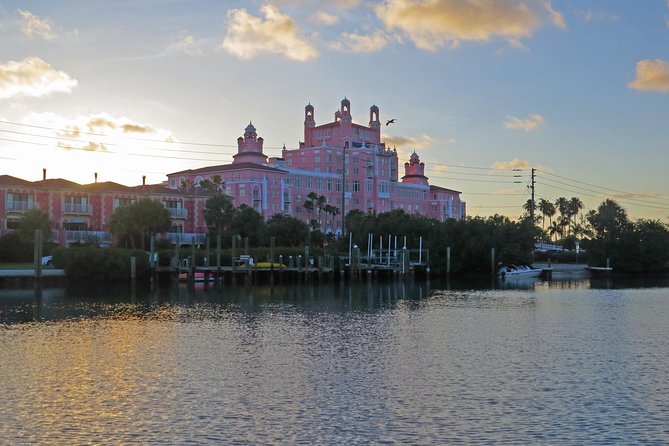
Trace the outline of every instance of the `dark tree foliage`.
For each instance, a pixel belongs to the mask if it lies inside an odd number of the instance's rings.
[[[598,266],[606,265],[607,259],[616,271],[643,272],[665,271],[669,270],[669,228],[660,221],[642,219],[636,222],[630,222],[624,209],[619,204],[612,200],[606,200],[598,207],[597,211],[590,214],[588,219],[593,231],[593,237],[584,243],[589,252],[591,265]]]
[[[51,239],[51,230],[52,224],[50,220],[49,215],[47,212],[40,209],[29,209],[23,215],[18,232],[18,233],[22,241],[29,243],[33,243],[35,238],[35,230],[42,230],[42,240],[47,241]]]
[[[230,198],[222,194],[218,194],[208,199],[205,204],[205,208],[203,212],[205,221],[214,234],[221,235],[230,227],[236,212],[236,210]]]
[[[117,208],[113,213],[110,219],[109,228],[111,233],[118,237],[122,244],[130,245],[131,248],[135,248],[138,239],[140,243],[139,247],[142,249],[147,249],[147,241],[153,235],[168,231],[171,225],[171,220],[169,212],[161,203],[144,197],[135,203]]]
[[[34,250],[33,244],[22,240],[17,233],[9,233],[0,237],[0,262],[28,262],[33,260]]]
[[[309,226],[303,221],[293,217],[282,214],[276,214],[267,221],[267,233],[268,237],[275,236],[277,246],[300,246],[306,244],[309,239]]]
[[[248,237],[250,246],[258,246],[266,244],[266,226],[262,216],[255,210],[243,203],[232,215],[232,219],[229,226],[230,235],[239,235],[244,239]]]

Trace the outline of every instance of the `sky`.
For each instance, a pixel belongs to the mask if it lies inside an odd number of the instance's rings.
[[[518,217],[530,196],[531,174],[535,168],[535,199],[580,198],[588,211],[610,197],[624,207],[632,219],[645,218],[669,222],[669,0],[282,0],[268,1],[161,0],[0,1],[0,173],[38,181],[46,167],[48,177],[86,183],[112,181],[128,185],[163,182],[169,172],[231,162],[238,138],[251,120],[264,141],[266,155],[280,156],[282,147],[297,148],[303,137],[304,106],[314,105],[316,124],[331,123],[343,97],[349,98],[354,122],[367,126],[370,106],[378,105],[382,122],[394,118],[395,122],[382,128],[382,141],[398,150],[402,165],[414,150],[420,155],[431,183],[462,192],[469,215]]]

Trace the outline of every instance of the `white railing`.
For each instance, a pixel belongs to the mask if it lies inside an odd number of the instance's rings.
[[[187,218],[188,213],[186,208],[167,208],[170,214],[171,219],[172,218]]]
[[[195,244],[204,244],[206,240],[206,234],[200,233],[165,233],[162,238],[168,240],[172,244],[177,244],[177,243],[190,245]]]
[[[63,212],[69,214],[81,214],[88,215],[92,214],[92,207],[90,204],[72,203],[63,203]]]
[[[111,243],[111,235],[109,232],[97,231],[70,230],[66,230],[65,233],[67,242],[90,242],[94,241],[98,243]]]
[[[12,201],[7,203],[6,209],[13,211],[24,211],[32,209],[37,208],[37,204],[32,201]]]

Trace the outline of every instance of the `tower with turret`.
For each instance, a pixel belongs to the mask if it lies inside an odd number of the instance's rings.
[[[247,162],[263,164],[267,162],[267,157],[263,152],[263,143],[264,141],[262,137],[257,137],[256,129],[251,121],[245,130],[244,136],[238,138],[238,153],[233,156],[233,164],[238,164]]]

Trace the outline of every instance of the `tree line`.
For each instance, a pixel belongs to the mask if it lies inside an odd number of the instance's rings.
[[[340,211],[314,192],[308,194],[303,205],[309,222],[279,212],[265,221],[255,209],[243,204],[236,207],[228,196],[223,193],[224,185],[215,179],[202,181],[200,186],[213,193],[205,203],[204,216],[211,240],[221,236],[223,248],[229,247],[233,236],[238,235],[249,240],[250,246],[268,246],[270,238],[274,238],[276,246],[297,247],[308,244],[317,250],[327,244],[331,253],[348,251],[348,233],[352,233],[354,242],[364,247],[369,233],[379,237],[397,236],[411,248],[417,248],[421,237],[425,247],[430,249],[431,268],[437,272],[446,270],[447,248],[451,253],[451,272],[456,273],[473,273],[489,271],[493,247],[497,260],[504,263],[527,264],[532,262],[535,243],[542,240],[559,244],[572,250],[578,242],[587,253],[590,265],[604,265],[608,259],[616,270],[640,272],[669,271],[669,226],[658,220],[630,220],[625,209],[613,200],[607,199],[597,209],[582,213],[584,203],[576,197],[569,199],[562,197],[553,202],[541,199],[535,203],[534,222],[531,217],[532,202],[528,200],[524,207],[525,213],[515,220],[499,215],[440,221],[417,214],[408,214],[401,210],[377,214],[355,210],[348,212],[345,218],[347,237],[338,238],[328,231]],[[116,238],[119,247],[147,250],[151,236],[169,231],[172,225],[169,213],[159,202],[146,198],[114,210],[108,228]],[[25,212],[18,232],[0,237],[0,261],[30,261],[32,239],[35,229],[42,229],[46,241],[50,238],[52,224],[47,213],[36,208]]]

